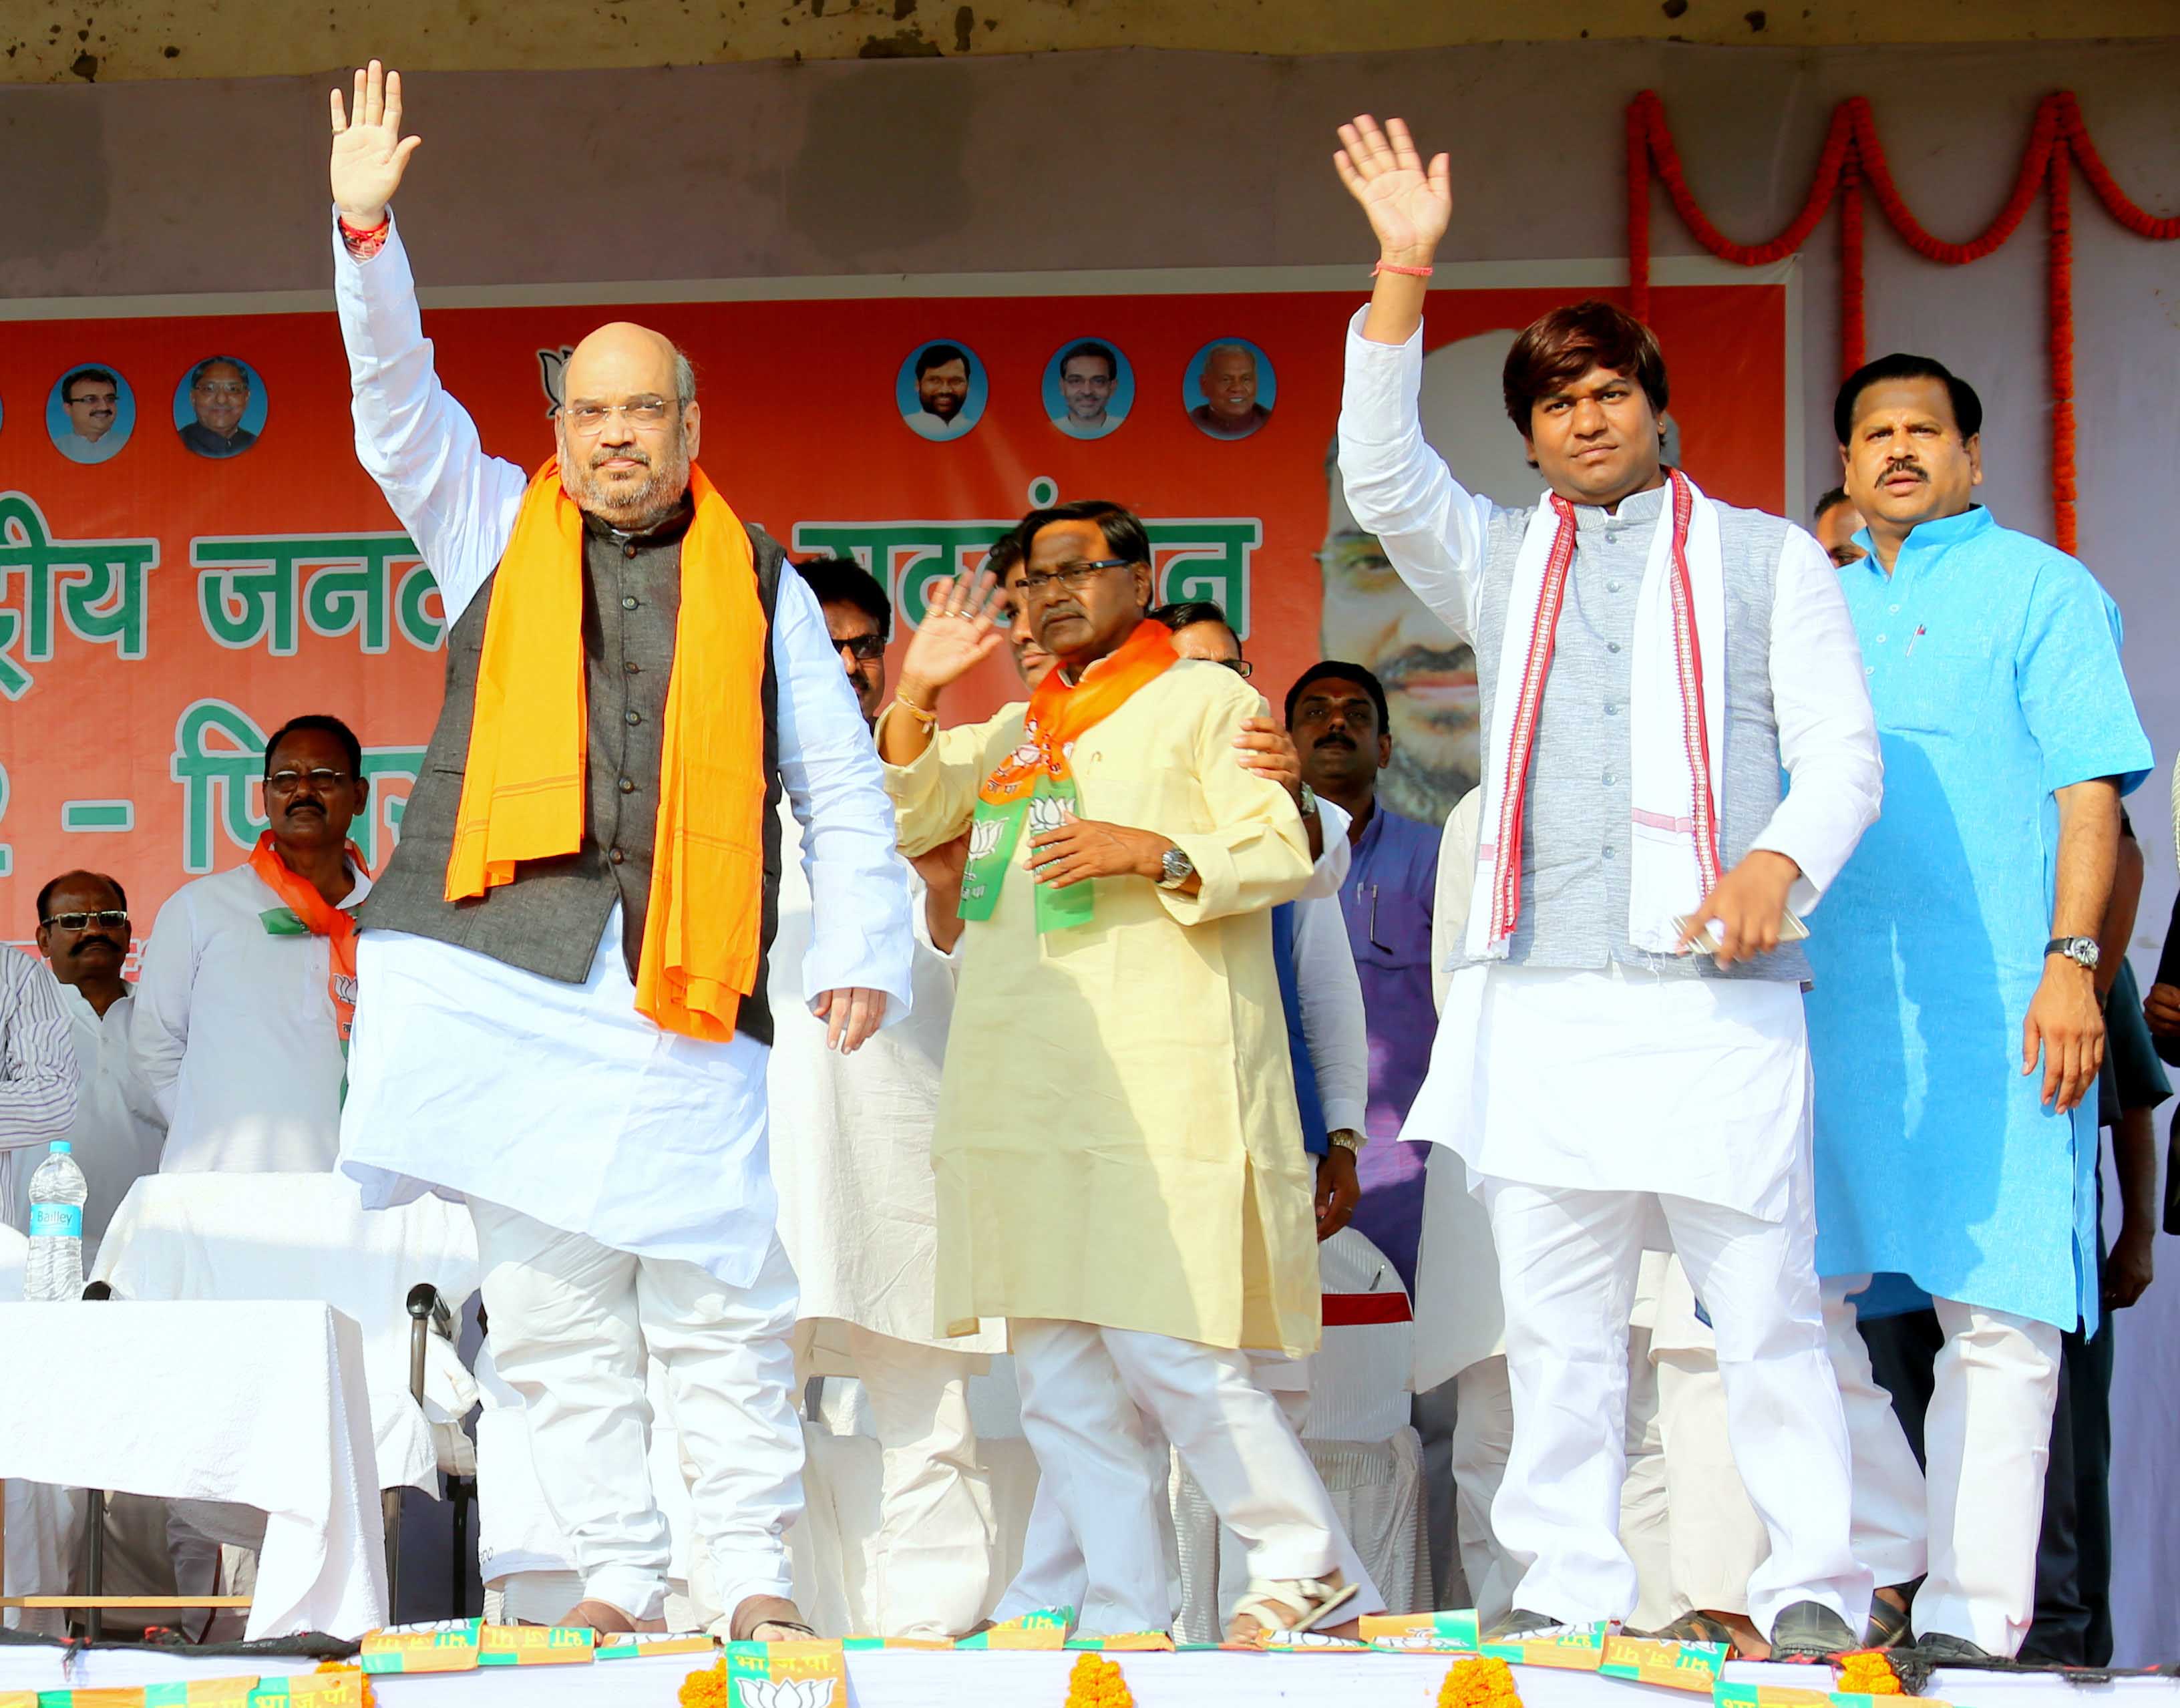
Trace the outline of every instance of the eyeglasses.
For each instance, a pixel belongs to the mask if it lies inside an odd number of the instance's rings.
[[[268,791],[284,795],[294,793],[306,780],[313,787],[322,791],[328,791],[340,787],[350,781],[350,774],[344,771],[328,769],[316,769],[306,772],[286,769],[272,774],[266,779],[265,786]]]
[[[1253,665],[1249,660],[1238,658],[1221,659],[1214,661],[1244,679],[1251,678],[1253,672]]]
[[[663,423],[676,406],[672,401],[655,397],[642,397],[614,405],[585,404],[563,407],[560,413],[570,431],[586,438],[600,433],[609,417],[617,413],[632,426],[652,428]]]
[[[1017,587],[1026,600],[1048,596],[1056,582],[1071,592],[1081,592],[1098,573],[1109,569],[1131,566],[1135,560],[1115,559],[1093,561],[1076,561],[1060,565],[1051,571],[1025,571]]]
[[[833,643],[837,650],[845,652],[856,661],[861,663],[874,662],[883,658],[886,646],[885,639],[877,635],[867,635],[835,640]]]
[[[248,383],[206,381],[198,383],[192,389],[198,394],[213,397],[228,398],[246,397],[250,393]]]
[[[94,924],[112,928],[124,928],[130,924],[130,914],[124,909],[110,909],[91,912],[67,912],[48,917],[41,921],[41,924],[70,931],[81,932]]]

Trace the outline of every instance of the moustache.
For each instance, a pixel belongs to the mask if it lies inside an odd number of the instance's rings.
[[[1911,459],[1897,459],[1888,461],[1880,480],[1888,480],[1899,474],[1911,475],[1919,480],[1928,481],[1927,474],[1916,461]]]
[[[604,449],[592,454],[589,465],[593,471],[602,468],[608,460],[631,461],[647,468],[652,465],[648,455],[637,447],[632,445],[624,448]]]
[[[1413,647],[1397,657],[1376,667],[1382,686],[1391,691],[1413,675],[1446,674],[1462,671],[1473,672],[1476,669],[1473,651],[1465,647],[1448,651]]]
[[[119,954],[124,952],[123,946],[107,936],[85,936],[79,939],[70,953],[76,956],[80,956],[94,946],[102,946]]]
[[[1342,730],[1332,730],[1320,736],[1313,745],[1313,751],[1335,746],[1352,751],[1358,746],[1356,741]]]
[[[291,818],[306,812],[315,812],[323,817],[325,808],[322,803],[311,799],[291,801],[284,809],[284,816]]]

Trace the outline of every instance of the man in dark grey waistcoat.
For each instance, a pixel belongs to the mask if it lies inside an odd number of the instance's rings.
[[[1877,813],[1882,771],[1859,651],[1831,565],[1813,538],[1776,517],[1713,502],[1662,457],[1665,365],[1649,328],[1603,301],[1553,310],[1517,338],[1503,371],[1506,409],[1549,490],[1533,510],[1510,510],[1467,493],[1423,438],[1418,411],[1425,287],[1451,207],[1448,157],[1424,165],[1399,120],[1383,131],[1367,116],[1342,129],[1338,168],[1381,242],[1374,293],[1349,329],[1339,463],[1353,514],[1423,602],[1475,651],[1484,763],[1478,874],[1429,1072],[1402,1135],[1452,1145],[1488,1209],[1501,1281],[1515,1435],[1493,1523],[1522,1573],[1507,1635],[1627,1618],[1637,1601],[1637,1572],[1618,1538],[1629,1309],[1643,1247],[1676,1249],[1714,1323],[1735,1456],[1770,1545],[1748,1585],[1748,1612],[1776,1654],[1816,1656],[1856,1647],[1868,1616],[1873,1578],[1850,1547],[1848,1440],[1825,1342],[1814,1263],[1808,1050],[1800,988],[1808,971],[1789,920],[1810,910]]]
[[[447,695],[394,856],[365,912],[340,1161],[374,1208],[435,1191],[471,1204],[497,1369],[523,1396],[540,1485],[585,1585],[566,1622],[617,1632],[662,1629],[670,1538],[647,1475],[647,1360],[660,1361],[691,1482],[700,1561],[724,1635],[768,1641],[808,1634],[793,1602],[784,1533],[802,1509],[801,1430],[792,1401],[795,1281],[777,1237],[766,1132],[766,953],[776,917],[782,791],[801,822],[816,925],[800,978],[834,1047],[851,1050],[909,1007],[910,918],[878,766],[814,598],[767,536],[742,526],[695,461],[702,424],[691,365],[661,333],[618,322],[593,331],[567,361],[553,460],[535,476],[482,452],[475,423],[438,383],[389,203],[417,140],[401,136],[399,82],[373,64],[356,75],[353,115],[333,96],[335,294],[351,369],[358,455],[434,572],[447,609]]]

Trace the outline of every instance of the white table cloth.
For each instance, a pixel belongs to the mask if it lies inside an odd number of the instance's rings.
[[[366,1211],[354,1182],[334,1174],[182,1174],[146,1176],[132,1187],[109,1225],[95,1275],[125,1300],[310,1300],[324,1302],[355,1322],[361,1331],[378,1488],[414,1486],[437,1497],[439,1456],[430,1428],[410,1394],[412,1322],[405,1309],[407,1293],[418,1281],[433,1284],[456,1320],[479,1281],[475,1231],[467,1206],[431,1197],[385,1211]],[[441,1421],[460,1419],[476,1404],[477,1390],[450,1342],[434,1335],[427,1342],[426,1396]]]
[[[361,1337],[355,1323],[322,1303],[113,1303],[0,1304],[0,1368],[10,1372],[8,1403],[0,1407],[0,1478],[171,1497],[241,1503],[265,1511],[267,1521],[246,1635],[252,1639],[314,1629],[352,1639],[387,1623],[387,1583]]]

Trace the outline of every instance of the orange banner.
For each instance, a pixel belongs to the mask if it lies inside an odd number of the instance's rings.
[[[1346,323],[1362,293],[1241,289],[1214,294],[944,296],[447,308],[426,312],[442,381],[476,420],[486,449],[532,468],[552,450],[549,411],[566,350],[599,321],[628,314],[663,329],[691,354],[700,377],[705,466],[740,512],[804,556],[851,554],[882,576],[897,603],[895,659],[933,580],[978,563],[990,541],[1033,503],[1115,498],[1148,519],[1164,598],[1214,599],[1227,609],[1274,708],[1297,672],[1321,655],[1374,666],[1393,695],[1396,762],[1383,786],[1400,810],[1441,816],[1475,774],[1473,664],[1397,582],[1327,485]],[[179,883],[239,862],[263,824],[257,784],[265,733],[301,712],[339,714],[363,736],[373,798],[353,835],[375,869],[388,853],[440,700],[441,609],[430,575],[355,458],[338,324],[329,311],[49,321],[0,346],[0,939],[30,939],[37,887],[63,870],[87,866],[125,883],[139,938]],[[1756,284],[1657,288],[1652,313],[1673,371],[1672,415],[1687,465],[1721,500],[1780,509],[1787,470],[1786,287]],[[1428,430],[1467,481],[1513,502],[1537,491],[1499,399],[1498,366],[1513,330],[1582,288],[1434,290],[1423,404]],[[1013,694],[1012,670],[995,660],[960,699],[963,716]]]

